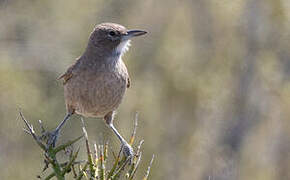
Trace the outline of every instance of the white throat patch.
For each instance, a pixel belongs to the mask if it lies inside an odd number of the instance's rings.
[[[119,44],[115,50],[116,54],[120,55],[121,56],[126,52],[128,51],[130,46],[131,46],[130,40],[127,40],[123,41]]]

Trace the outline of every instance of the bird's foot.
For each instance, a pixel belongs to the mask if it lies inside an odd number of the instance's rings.
[[[53,130],[55,131],[49,132],[47,134],[47,139],[48,137],[47,142],[47,148],[53,147],[54,148],[56,144],[59,134],[59,131],[57,130]]]
[[[128,158],[132,159],[134,155],[134,151],[132,147],[127,143],[123,143],[123,153],[126,158]]]

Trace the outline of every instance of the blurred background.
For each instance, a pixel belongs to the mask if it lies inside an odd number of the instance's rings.
[[[55,80],[85,50],[89,34],[96,24],[103,22],[115,22],[130,28],[137,28],[149,31],[146,36],[134,39],[129,52],[125,54],[124,59],[131,76],[131,87],[127,92],[126,96],[119,109],[115,122],[118,129],[128,139],[132,130],[135,111],[139,111],[139,127],[137,132],[138,140],[144,139],[143,157],[137,180],[143,176],[153,153],[157,155],[150,175],[151,179],[160,179],[231,180],[235,179],[260,180],[290,179],[290,50],[290,3],[286,0],[218,0],[164,1],[145,0],[141,1],[125,0],[121,1],[105,0],[48,0],[0,0],[0,173],[1,179],[36,179],[36,175],[40,173],[43,167],[41,150],[32,139],[22,131],[23,123],[17,114],[20,106],[25,116],[39,130],[37,122],[40,118],[48,129],[54,129],[63,118],[65,114],[62,82]],[[100,119],[85,118],[91,140],[101,144],[106,139],[114,152],[119,146],[119,141]],[[80,116],[75,115],[64,127],[60,141],[65,141],[81,135]]]

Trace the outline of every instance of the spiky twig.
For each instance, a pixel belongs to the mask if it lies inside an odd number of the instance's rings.
[[[153,161],[154,161],[154,157],[155,157],[153,153],[153,155],[149,165],[145,175],[143,179],[143,180],[147,180],[150,172]]]
[[[72,173],[74,178],[78,180],[84,179],[97,180],[115,180],[120,179],[124,174],[128,179],[133,180],[140,163],[142,155],[141,148],[144,140],[140,141],[135,155],[131,158],[127,158],[121,154],[123,146],[120,148],[117,158],[113,152],[114,159],[110,160],[110,156],[108,154],[108,143],[98,145],[94,143],[94,147],[93,152],[90,148],[89,139],[87,131],[85,127],[84,121],[82,119],[82,125],[83,135],[73,140],[67,142],[56,147],[53,147],[47,144],[47,140],[51,134],[45,130],[45,129],[40,119],[39,122],[41,130],[41,134],[39,137],[36,133],[33,128],[25,118],[21,111],[19,113],[21,118],[24,122],[26,127],[25,132],[31,135],[38,145],[44,152],[44,158],[45,166],[43,170],[44,171],[50,167],[52,168],[53,172],[43,179],[47,180],[51,179],[55,177],[59,180],[64,180],[66,174]],[[66,148],[70,147],[83,137],[85,137],[85,146],[87,155],[86,160],[77,160],[79,154],[80,148],[75,151],[72,147],[70,151]],[[138,123],[138,115],[136,112],[133,131],[131,135],[130,141],[130,145],[134,144],[136,137],[136,131]],[[68,155],[68,159],[66,162],[60,163],[56,155],[63,150],[71,153],[64,153]],[[154,157],[153,156],[147,171],[143,180],[147,180]],[[112,162],[111,169],[107,167],[107,162]],[[79,165],[79,171],[75,170],[75,165]],[[37,177],[41,178],[40,176]]]

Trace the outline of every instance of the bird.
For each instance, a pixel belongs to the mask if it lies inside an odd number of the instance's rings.
[[[58,138],[61,129],[67,120],[74,114],[78,114],[85,117],[103,118],[105,123],[115,134],[121,142],[124,154],[128,157],[132,157],[134,152],[132,147],[127,142],[120,134],[113,124],[114,116],[117,109],[121,103],[127,88],[130,88],[130,78],[126,66],[121,58],[129,49],[131,38],[146,34],[147,32],[143,30],[127,30],[127,28],[119,24],[106,22],[96,25],[89,37],[87,46],[84,52],[80,57],[76,59],[75,63],[70,66],[65,73],[57,78],[63,80],[64,92],[64,96],[67,112],[64,118],[54,131],[53,130],[47,144],[54,147]]]

